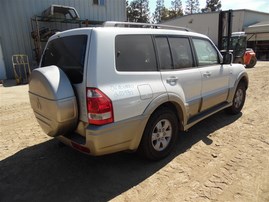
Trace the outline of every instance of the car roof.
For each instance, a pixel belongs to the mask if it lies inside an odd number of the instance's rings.
[[[210,39],[207,36],[202,34],[191,31],[168,29],[145,28],[123,27],[83,27],[85,28],[80,28],[72,29],[61,32],[58,33],[51,37],[52,38],[57,38],[57,36],[76,35],[77,35],[94,32],[98,35],[98,33],[102,35],[103,34],[108,35],[106,36],[127,35],[141,34],[150,35],[168,35],[187,36],[198,37]]]

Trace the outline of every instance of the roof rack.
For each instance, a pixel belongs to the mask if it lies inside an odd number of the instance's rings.
[[[103,27],[120,27],[137,28],[144,28],[161,29],[171,29],[176,30],[191,31],[191,30],[185,27],[181,27],[168,25],[158,24],[145,23],[127,22],[109,21],[107,21],[103,23]]]

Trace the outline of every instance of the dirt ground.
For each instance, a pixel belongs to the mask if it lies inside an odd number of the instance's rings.
[[[247,69],[250,80],[250,84],[247,94],[247,99],[241,115],[231,116],[221,112],[201,122],[186,132],[182,136],[171,156],[159,162],[149,162],[134,154],[123,152],[116,154],[99,157],[86,156],[68,147],[61,146],[56,139],[52,139],[45,135],[37,123],[30,107],[27,91],[28,85],[15,86],[9,81],[0,86],[0,198],[0,202],[9,201],[124,201],[234,201],[269,202],[269,62],[259,62],[254,69]]]

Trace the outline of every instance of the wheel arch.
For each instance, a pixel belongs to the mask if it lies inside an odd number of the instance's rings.
[[[249,80],[248,76],[246,72],[244,72],[238,76],[235,82],[233,87],[230,91],[228,99],[229,103],[230,102],[232,101],[238,85],[241,83],[243,83],[245,86],[246,90],[248,89],[249,81]]]
[[[249,80],[247,75],[243,75],[240,79],[236,86],[240,85],[239,84],[239,83],[243,83],[245,86],[247,90],[249,84]]]
[[[151,115],[162,108],[167,108],[172,109],[170,110],[177,113],[175,113],[176,115],[178,120],[179,126],[179,130],[183,130],[184,129],[184,125],[186,122],[186,111],[185,106],[183,102],[180,98],[174,99],[169,99],[172,97],[166,95],[165,96],[161,96],[153,100],[149,105],[144,112],[144,115],[146,115],[150,117]]]
[[[148,159],[153,160],[158,160],[163,158],[170,154],[175,146],[176,140],[178,135],[178,131],[180,124],[178,124],[178,115],[179,114],[175,113],[176,107],[170,102],[165,102],[156,108],[153,112],[149,117],[148,121],[145,128],[137,150],[139,153]]]

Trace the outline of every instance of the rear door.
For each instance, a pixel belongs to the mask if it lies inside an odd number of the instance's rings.
[[[201,38],[193,38],[193,43],[196,55],[198,66],[201,72],[202,78],[202,102],[201,111],[203,111],[224,102],[227,100],[230,69],[229,65],[224,65],[220,64],[219,56],[218,52],[213,44],[209,40]]]
[[[106,68],[106,74],[100,71],[102,78],[98,79],[101,80],[103,85],[101,90],[109,96],[113,102],[114,112],[114,117],[115,121],[119,121],[142,115],[147,107],[154,101],[154,102],[164,95],[166,95],[166,90],[161,80],[161,75],[157,68],[156,56],[155,54],[152,36],[148,34],[116,34],[115,41],[115,54],[106,55],[107,58],[111,57],[115,57],[115,68]],[[107,66],[104,59],[98,64],[101,66]],[[103,46],[107,49],[114,47],[112,44],[109,47]],[[108,43],[114,43],[111,39]],[[99,55],[103,57],[104,53]]]
[[[188,37],[162,36],[156,36],[155,38],[160,68],[163,82],[169,95],[169,99],[173,99],[172,97],[181,99],[186,106],[188,115],[190,117],[194,115],[198,112],[201,100],[201,76],[200,72],[198,68],[194,67],[194,62],[189,39]]]
[[[80,30],[76,30],[60,33],[52,37],[48,43],[44,52],[41,63],[41,67],[52,65],[56,65],[57,66],[64,71],[74,89],[79,107],[79,118],[85,122],[88,122],[86,103],[86,93],[85,86],[86,78],[85,74],[87,69],[88,59],[88,54],[87,54],[89,47],[91,34],[91,30],[82,29]]]

